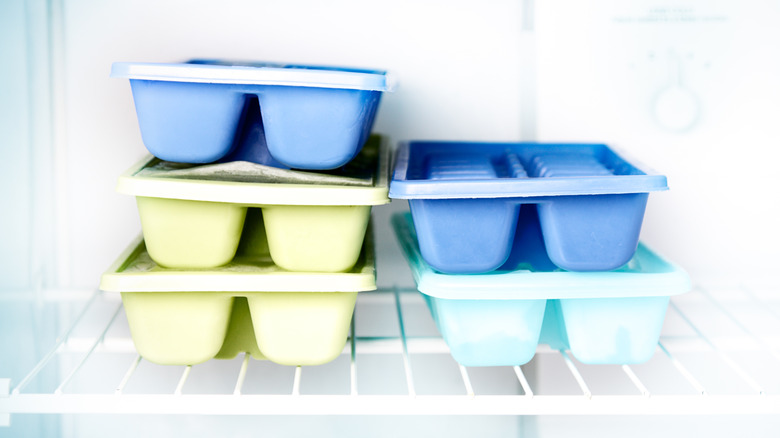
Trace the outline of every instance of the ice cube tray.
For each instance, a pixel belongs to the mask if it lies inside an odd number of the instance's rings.
[[[261,227],[251,233],[254,237],[245,236],[238,254],[232,262],[220,268],[188,271],[163,268],[151,259],[141,237],[135,240],[102,277],[100,287],[104,291],[121,293],[133,341],[140,355],[151,362],[166,365],[193,365],[214,358],[232,358],[241,352],[247,352],[257,359],[267,359],[283,365],[318,365],[331,361],[341,353],[345,344],[357,293],[376,289],[372,239],[369,231],[358,262],[347,273],[311,273],[289,272],[275,265],[268,254],[267,246],[254,244],[264,240]]]
[[[689,278],[683,270],[662,258],[641,243],[629,263],[617,270],[606,272],[570,272],[556,269],[544,250],[538,220],[531,207],[518,220],[518,230],[529,237],[526,245],[514,248],[512,256],[515,266],[514,270],[474,275],[439,274],[427,264],[421,254],[411,218],[408,214],[396,214],[392,220],[395,231],[410,266],[418,288],[425,298],[438,328],[456,361],[465,366],[498,366],[521,365],[532,359],[539,343],[549,344],[553,349],[568,349],[579,361],[589,364],[628,364],[646,362],[655,351],[670,296],[687,292],[690,288]]]
[[[514,245],[522,245],[523,236],[515,233],[519,211],[536,203],[548,255],[557,266],[570,271],[604,271],[614,269],[626,263],[635,252],[649,192],[667,189],[666,178],[629,162],[603,144],[475,143],[450,142],[409,142],[400,145],[390,186],[390,198],[408,199],[423,257],[435,269],[445,273],[461,274],[491,272],[504,264]]]
[[[391,91],[392,87],[385,72],[355,69],[263,63],[244,63],[214,60],[194,60],[187,63],[172,64],[119,62],[112,65],[111,77],[129,78],[143,142],[152,154],[166,161],[190,163],[209,163],[224,159],[248,160],[270,165],[280,165],[303,169],[332,169],[345,164],[357,154],[370,133],[383,91]]]
[[[388,204],[389,150],[381,137],[373,136],[357,158],[344,167],[326,174],[282,170],[245,162],[203,166],[190,166],[166,162],[148,156],[132,167],[119,178],[117,192],[136,197],[147,250],[154,261],[162,266],[185,269],[212,268],[228,263],[234,256],[244,230],[259,223],[265,225],[271,257],[278,266],[294,271],[337,272],[349,270],[358,259],[372,205]]]

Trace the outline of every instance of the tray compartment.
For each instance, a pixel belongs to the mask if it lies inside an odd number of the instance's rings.
[[[137,203],[143,231],[151,257],[159,264],[166,267],[194,269],[221,266],[233,259],[239,244],[247,211],[246,207],[234,204],[147,197],[137,197]]]
[[[245,96],[241,93],[232,92],[229,85],[145,80],[131,80],[130,82],[142,139],[149,152],[163,160],[188,163],[208,163],[216,161],[228,154],[232,149],[243,111]]]
[[[519,206],[505,199],[466,199],[448,200],[409,200],[410,210],[414,216],[423,255],[434,268],[443,272],[453,272],[466,274],[487,272],[497,269],[505,262],[512,248],[517,222]]]
[[[447,344],[454,359],[463,366],[509,366],[527,363],[535,354],[538,343],[544,315],[546,300],[529,300],[495,301],[460,299],[446,299],[433,297],[423,294],[439,331]]]
[[[650,359],[655,352],[669,301],[669,296],[657,296],[655,297],[595,298],[571,299],[560,300],[560,317],[565,325],[569,348],[579,361],[589,364],[624,364],[643,363]]]
[[[223,344],[227,332],[233,297],[226,294],[194,292],[122,292],[122,298],[134,344],[140,355],[149,361],[164,365],[191,365],[204,362],[216,356]]]
[[[349,90],[302,87],[265,87],[257,90],[268,149],[272,157],[289,167],[305,169],[332,169],[345,164],[355,156],[366,141],[371,130],[380,101],[381,93],[376,91]]]
[[[357,261],[371,211],[370,206],[267,206],[262,209],[271,257],[277,265],[286,269],[296,271],[329,272],[341,272],[349,270]]]
[[[330,293],[322,292],[297,292],[289,293],[273,292],[250,294],[247,299],[251,313],[253,325],[259,349],[265,357],[274,362],[285,365],[316,365],[329,362],[334,359],[342,352],[347,338],[357,293],[339,292]]]
[[[574,271],[606,271],[615,269],[627,263],[636,251],[648,197],[647,193],[633,194],[577,196],[561,196],[538,204],[537,209],[548,256],[558,266],[564,269]],[[521,245],[518,240],[514,245]]]

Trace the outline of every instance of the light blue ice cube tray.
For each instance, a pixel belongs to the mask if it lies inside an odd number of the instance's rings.
[[[163,160],[186,163],[205,163],[243,160],[272,166],[305,169],[331,169],[344,165],[360,151],[372,128],[382,93],[392,89],[385,72],[343,68],[257,63],[237,63],[215,60],[195,60],[187,63],[174,64],[118,62],[112,65],[111,77],[129,78],[143,141],[149,152]]]
[[[408,199],[424,259],[437,271],[455,274],[484,273],[498,269],[504,264],[514,245],[522,245],[523,236],[515,234],[519,211],[536,203],[548,256],[559,268],[574,271],[607,271],[620,267],[632,257],[636,249],[649,192],[667,189],[666,178],[629,162],[604,144],[476,143],[448,142],[411,142],[400,144],[389,194],[390,198]]]
[[[548,344],[555,349],[568,349],[579,361],[589,364],[632,364],[648,361],[655,352],[670,297],[690,290],[690,278],[682,269],[665,260],[642,244],[628,263],[620,269],[608,272],[569,272],[556,269],[544,250],[538,222],[535,214],[521,214],[517,230],[529,235],[528,244],[514,250],[515,269],[475,275],[451,275],[438,273],[425,262],[420,252],[410,214],[396,214],[392,220],[396,234],[411,268],[418,289],[426,300],[434,320],[454,359],[464,366],[501,366],[522,365],[532,359],[539,343]]]

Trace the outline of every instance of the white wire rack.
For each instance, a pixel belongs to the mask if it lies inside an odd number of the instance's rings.
[[[601,414],[654,415],[683,414],[780,414],[780,288],[697,288],[672,300],[656,354],[648,363],[637,365],[596,366],[579,363],[566,351],[557,351],[541,345],[530,364],[512,367],[466,368],[452,361],[417,291],[387,289],[359,295],[350,336],[342,355],[330,364],[314,367],[286,367],[242,355],[233,360],[213,360],[200,365],[183,367],[154,365],[140,358],[133,346],[119,296],[95,291],[78,312],[61,312],[72,322],[37,363],[21,380],[0,379],[0,424],[8,424],[11,415],[22,413],[94,413],[255,415],[545,415]]]

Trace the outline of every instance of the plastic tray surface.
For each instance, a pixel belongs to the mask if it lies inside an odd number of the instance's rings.
[[[359,255],[372,206],[388,203],[388,149],[376,135],[354,160],[342,168],[324,173],[298,172],[242,162],[203,166],[195,166],[164,162],[152,157],[145,158],[119,178],[117,192],[135,196],[148,252],[156,263],[171,268],[213,268],[232,261],[242,237],[260,234],[267,240],[272,258],[277,265],[292,271],[341,272],[351,269]]]
[[[331,169],[344,165],[357,154],[369,136],[383,92],[393,90],[385,72],[344,68],[262,63],[243,63],[215,60],[195,60],[187,63],[167,64],[118,62],[112,65],[111,77],[129,78],[141,133],[145,145],[152,154],[166,161],[193,163],[244,160],[275,166],[305,169]]]
[[[458,274],[491,272],[503,265],[515,245],[522,245],[523,236],[515,234],[518,217],[521,211],[535,205],[541,224],[546,250],[554,265],[570,271],[609,271],[627,263],[636,250],[649,192],[667,189],[666,178],[629,162],[605,145],[593,144],[481,143],[438,142],[411,142],[400,145],[389,193],[391,198],[408,199],[423,256],[430,265],[441,272]]]
[[[529,235],[528,243],[522,247],[515,247],[509,263],[494,273],[471,275],[440,274],[427,264],[420,251],[411,218],[408,214],[396,214],[392,220],[395,231],[410,266],[419,290],[425,298],[435,321],[455,360],[466,366],[503,366],[524,364],[533,357],[539,343],[547,344],[556,349],[569,349],[579,361],[590,364],[628,364],[645,362],[654,354],[670,297],[690,290],[690,280],[683,270],[662,258],[641,244],[631,261],[619,269],[608,272],[569,272],[558,269],[550,260],[545,252],[536,214],[521,215],[517,230]]]

